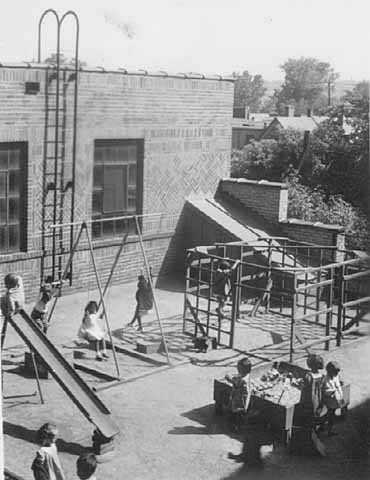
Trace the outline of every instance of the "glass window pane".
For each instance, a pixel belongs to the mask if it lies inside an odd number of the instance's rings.
[[[127,210],[126,209],[127,188],[126,184],[127,180],[127,173],[126,175],[127,167],[125,166],[105,166],[104,171],[103,201],[103,213],[113,213]]]
[[[20,164],[20,160],[21,152],[20,148],[11,148],[9,152],[9,168],[12,169],[18,169]]]
[[[115,234],[123,234],[125,227],[125,221],[123,220],[118,220],[116,221],[115,222]]]
[[[95,166],[94,169],[94,173],[93,184],[94,188],[101,188],[103,185],[103,166]]]
[[[137,149],[136,145],[129,145],[128,148],[128,157],[129,161],[136,161],[137,157]]]
[[[6,150],[0,150],[0,170],[7,170],[8,168],[8,151]]]
[[[9,222],[13,223],[15,222],[19,222],[19,199],[17,198],[10,198],[9,201]]]
[[[6,199],[0,199],[0,225],[2,224],[6,224],[7,222],[7,203]]]
[[[7,234],[7,227],[0,227],[0,251],[2,251],[3,252],[7,250],[7,240],[6,242]]]
[[[103,235],[107,237],[113,237],[113,221],[104,221],[106,222],[102,222],[103,228]]]
[[[9,174],[9,193],[14,195],[15,194],[19,195],[19,172],[17,171],[10,171]]]
[[[119,155],[121,164],[122,163],[127,163],[128,159],[128,150],[126,145],[122,145],[118,148],[120,148],[120,153]]]
[[[102,147],[98,146],[95,148],[94,157],[94,163],[99,164],[101,164],[103,159]]]
[[[5,173],[0,173],[0,197],[5,197],[6,193],[6,178],[7,174]]]
[[[92,234],[93,238],[100,238],[102,233],[101,232],[101,222],[97,221],[92,224]]]
[[[100,191],[96,192],[93,192],[93,198],[92,207],[93,215],[101,215],[102,213],[102,192],[98,192]]]
[[[136,169],[136,165],[131,164],[129,167],[129,185],[131,186],[136,185],[137,180],[136,176],[137,174]]]
[[[19,239],[20,239],[19,232],[19,225],[17,224],[15,225],[10,225],[9,228],[9,249],[13,250],[15,249],[19,249],[20,242]]]

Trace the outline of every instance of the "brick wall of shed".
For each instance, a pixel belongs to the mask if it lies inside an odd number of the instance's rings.
[[[329,225],[318,223],[314,223],[296,219],[290,219],[280,224],[282,233],[290,238],[298,241],[311,243],[321,246],[333,246],[338,248],[338,250],[344,250],[345,246],[345,237],[343,231],[343,227],[336,225]],[[329,249],[324,256],[325,261],[343,261],[343,255],[341,252],[337,252],[333,255]]]
[[[281,221],[285,221],[287,217],[288,195],[287,185],[274,182],[249,180],[242,178],[239,179],[229,178],[223,179],[220,183],[220,192],[228,195],[237,200],[243,205],[263,217],[268,221],[276,225]]]
[[[228,81],[145,76],[116,73],[82,72],[79,78],[77,133],[76,203],[75,220],[91,219],[94,146],[95,139],[144,139],[143,214],[161,212],[180,216],[186,198],[190,193],[215,192],[220,178],[228,174],[230,161],[233,84]],[[29,294],[36,293],[39,276],[41,215],[45,88],[45,71],[32,68],[0,68],[0,142],[28,142],[27,217],[27,252],[15,255],[0,255],[1,271],[16,270],[26,278],[26,287]],[[148,251],[161,273],[170,270],[177,263],[175,257],[183,241],[173,228],[166,239],[161,238],[148,240]],[[72,81],[68,88],[66,144],[66,181],[70,173],[72,134]],[[137,259],[138,243],[126,256],[126,262],[117,274],[117,279],[124,281],[134,279],[137,273]],[[105,272],[114,254],[114,249],[108,241],[106,245],[99,242],[97,253]],[[85,266],[84,258],[82,254],[82,265],[75,261],[74,271],[81,276],[81,285],[87,285],[90,280],[91,270]],[[26,81],[40,82],[40,93],[36,95],[24,95]]]

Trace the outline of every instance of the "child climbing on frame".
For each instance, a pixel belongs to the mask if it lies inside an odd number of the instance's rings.
[[[231,279],[232,275],[237,267],[240,263],[240,259],[236,261],[233,266],[226,260],[222,260],[219,264],[217,269],[215,273],[215,279],[213,283],[213,294],[217,297],[218,301],[218,307],[216,310],[217,313],[222,316],[224,315],[224,308],[227,301],[230,297],[232,293],[232,283]]]
[[[109,358],[106,351],[106,345],[105,338],[106,332],[101,321],[103,314],[98,315],[98,306],[97,302],[93,301],[89,301],[85,308],[85,311],[81,326],[78,333],[78,337],[82,339],[86,340],[95,344],[96,354],[96,360],[100,361],[105,360]],[[100,347],[102,345],[102,353]]]
[[[52,278],[49,276],[45,279],[45,283],[41,286],[40,291],[40,297],[34,306],[31,313],[31,317],[36,323],[45,335],[47,332],[48,326],[47,315],[52,298],[58,294],[60,290],[56,287],[61,284],[51,282]]]
[[[226,375],[225,378],[232,386],[230,397],[230,404],[232,416],[233,426],[236,431],[239,431],[241,427],[243,418],[248,409],[252,392],[252,386],[250,376],[252,365],[248,357],[245,357],[238,361],[237,366],[238,374],[233,376]]]
[[[33,471],[34,477],[35,480],[65,480],[65,478],[61,465],[58,454],[56,443],[58,432],[56,425],[50,423],[46,423],[41,427],[37,433],[37,442],[41,447],[38,451],[31,467]]]
[[[141,321],[143,316],[147,314],[153,307],[153,294],[150,282],[143,275],[139,275],[138,280],[136,295],[135,294],[136,302],[136,306],[134,315],[133,319],[129,322],[128,326],[134,326],[135,322],[138,321],[138,330],[142,332],[143,330]]]

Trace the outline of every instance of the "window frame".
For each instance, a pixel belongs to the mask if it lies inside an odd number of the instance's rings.
[[[7,246],[5,250],[0,249],[0,255],[10,255],[21,252],[27,252],[27,236],[28,222],[27,215],[28,167],[28,142],[17,142],[0,142],[0,151],[5,151],[20,150],[19,165],[18,169],[19,177],[19,209],[18,214],[19,236],[19,243],[17,248],[9,248],[9,230],[6,239]],[[7,179],[5,196],[7,207],[6,206],[7,222],[4,224],[9,228],[9,182],[9,173],[12,169],[9,168],[9,159],[7,169],[2,170],[0,165],[0,173],[5,172]]]
[[[92,210],[91,214],[92,222],[92,237],[93,241],[102,241],[116,238],[122,236],[123,231],[118,231],[115,222],[112,228],[112,235],[104,234],[103,225],[108,222],[100,222],[98,221],[116,217],[134,215],[141,215],[143,208],[143,171],[144,149],[144,139],[140,138],[130,138],[128,139],[94,139],[93,167],[92,200]],[[128,210],[129,192],[129,169],[130,161],[124,162],[116,162],[102,159],[100,163],[102,170],[101,186],[98,189],[95,184],[95,179],[96,157],[97,147],[108,147],[121,146],[123,145],[128,146],[133,145],[137,147],[136,166],[136,207],[135,211]],[[115,166],[122,166],[126,171],[126,210],[117,210],[109,212],[104,212],[104,166],[108,167]],[[94,213],[94,195],[101,190],[101,213]],[[96,234],[96,229],[100,229],[99,235]],[[127,227],[125,222],[123,229]]]

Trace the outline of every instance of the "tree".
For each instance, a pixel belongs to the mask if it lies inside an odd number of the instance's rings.
[[[262,99],[266,91],[263,78],[261,75],[251,75],[248,71],[244,71],[242,75],[234,72],[232,77],[236,78],[234,89],[234,107],[244,108],[248,107],[251,111],[255,112],[259,111]]]
[[[279,106],[293,103],[298,113],[304,113],[307,108],[320,108],[327,104],[327,97],[325,93],[328,86],[328,81],[332,86],[335,80],[338,76],[327,62],[323,62],[311,57],[302,57],[298,59],[288,58],[280,67],[285,73],[285,80],[278,94],[278,100]]]
[[[297,170],[303,149],[303,133],[292,129],[287,129],[280,132],[276,139],[263,139],[259,141],[253,141],[249,144],[245,146],[240,154],[234,153],[232,160],[231,175],[234,177],[244,177],[252,179],[264,179],[272,181],[281,181],[292,171]]]
[[[351,92],[347,92],[343,99],[343,103],[327,110],[328,120],[323,123],[313,132],[311,144],[312,176],[308,182],[313,186],[319,186],[327,196],[338,194],[342,195],[345,200],[350,202],[354,205],[360,207],[364,210],[370,206],[366,201],[370,196],[369,186],[370,182],[369,161],[369,82],[360,82]]]

